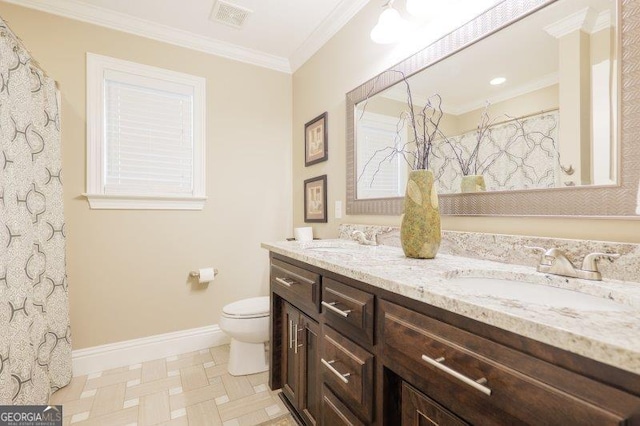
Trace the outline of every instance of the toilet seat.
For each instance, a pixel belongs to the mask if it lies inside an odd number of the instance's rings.
[[[269,316],[270,312],[270,296],[265,296],[263,297],[257,297],[245,299],[225,305],[223,308],[223,316],[230,318],[257,318]]]

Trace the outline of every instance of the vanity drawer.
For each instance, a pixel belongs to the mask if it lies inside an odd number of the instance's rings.
[[[348,407],[343,404],[326,386],[323,386],[322,410],[322,420],[321,425],[326,426],[364,426],[364,424],[358,419],[356,415],[351,412]]]
[[[468,424],[458,418],[453,414],[405,382],[402,383],[401,403],[402,405],[401,426],[408,426],[428,424],[443,426],[468,426]]]
[[[542,361],[392,303],[380,301],[382,316],[382,329],[383,349],[388,367],[408,372],[427,395],[469,423],[478,424],[515,424],[532,423],[550,425],[578,424],[583,425],[617,425],[623,423],[626,415],[599,407],[596,402],[583,400],[580,395],[570,394],[556,387],[563,386],[550,380],[547,374],[544,382],[523,373],[520,367],[535,371],[535,365],[548,369]],[[637,406],[637,398],[564,370],[557,376],[559,380],[584,380],[592,397],[597,399],[614,392],[617,398],[626,398],[627,406]],[[623,402],[616,407],[624,411]]]
[[[279,294],[291,303],[299,308],[309,310],[317,315],[319,302],[319,293],[320,275],[276,259],[272,259],[271,264],[271,284],[272,290]]]
[[[373,377],[373,355],[329,327],[324,326],[321,353],[321,365],[323,381],[351,410],[365,419],[370,421],[372,417],[374,388]]]
[[[321,308],[326,322],[330,324],[335,328],[345,334],[351,336],[356,336],[369,344],[373,344],[374,322],[374,295],[328,278],[324,278],[322,285],[322,293]]]

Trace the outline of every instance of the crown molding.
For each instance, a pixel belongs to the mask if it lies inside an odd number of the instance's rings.
[[[292,72],[288,58],[272,55],[202,36],[193,33],[107,9],[91,5],[75,0],[1,0],[9,3],[84,22],[108,28],[202,52],[287,73]]]
[[[592,33],[596,33],[609,27],[615,26],[612,21],[612,16],[610,11],[606,10],[599,13],[595,21],[594,25],[592,29]]]
[[[544,29],[548,34],[556,38],[560,38],[573,32],[580,30],[588,34],[592,34],[602,30],[612,25],[611,15],[610,11],[606,10],[596,14],[596,12],[592,9],[588,7],[577,12],[547,26]]]
[[[351,0],[353,1],[342,0],[311,34],[295,51],[291,56],[289,61],[291,68],[294,72],[308,60],[346,24],[370,1],[368,0]]]

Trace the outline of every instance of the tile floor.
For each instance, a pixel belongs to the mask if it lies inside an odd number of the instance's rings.
[[[228,374],[227,365],[229,346],[225,345],[206,350],[175,356],[97,373],[75,377],[69,385],[53,394],[49,403],[63,405],[64,425],[145,425],[188,425],[192,426],[211,425],[233,426],[256,425],[278,418],[291,417],[276,392],[269,391],[267,372],[248,376],[235,377]]]

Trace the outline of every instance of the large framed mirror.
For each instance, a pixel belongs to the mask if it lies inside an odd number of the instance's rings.
[[[415,150],[416,132],[434,134],[429,166],[437,178],[441,213],[453,215],[558,216],[640,217],[640,129],[638,112],[640,108],[640,49],[632,44],[640,35],[640,26],[633,24],[640,16],[640,3],[632,0],[505,0],[450,34],[347,94],[347,214],[401,214],[405,184]],[[422,114],[427,119],[421,128],[407,118]],[[482,185],[461,184],[480,177]]]

